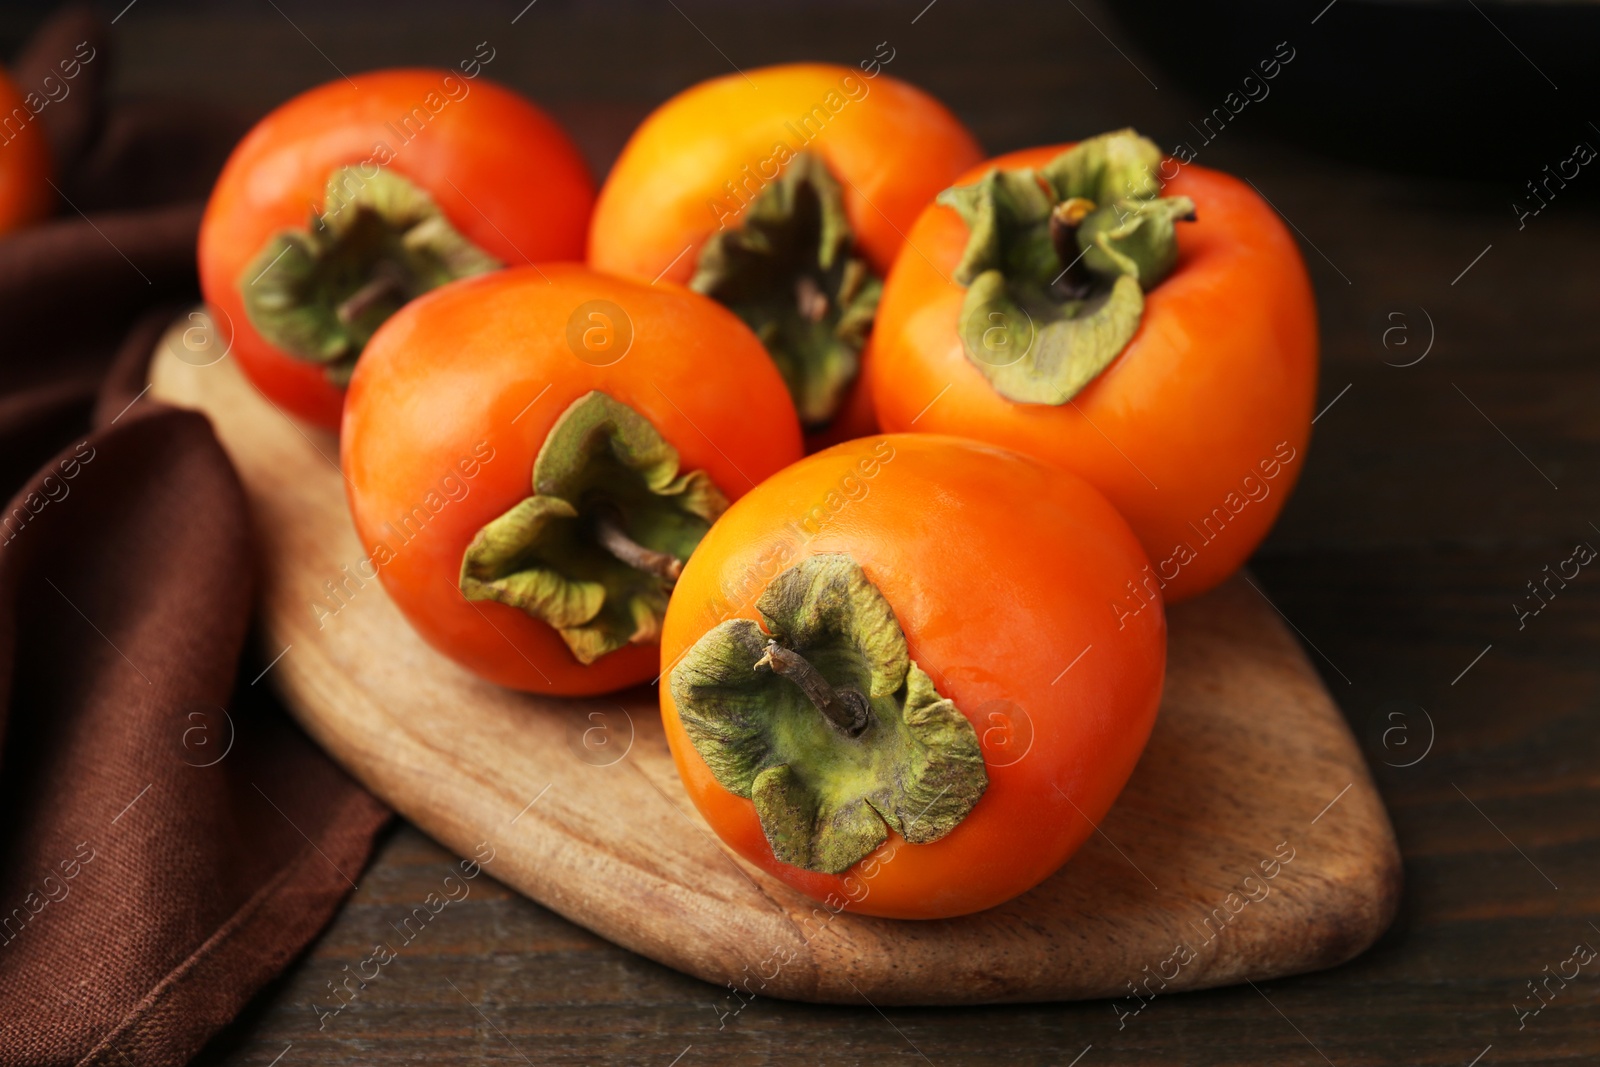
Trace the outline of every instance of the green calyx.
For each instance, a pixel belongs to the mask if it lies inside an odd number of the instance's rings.
[[[714,521],[727,507],[727,500],[702,470],[679,474],[679,456],[643,415],[595,390],[574,402],[557,420],[536,457],[532,478],[533,494],[479,530],[463,555],[459,587],[468,600],[492,600],[516,607],[556,628],[577,660],[586,665],[627,644],[656,642],[671,589],[683,564]]]
[[[307,228],[278,231],[247,265],[237,281],[248,318],[264,339],[293,357],[322,366],[335,385],[345,386],[366,343],[381,325],[403,305],[423,293],[454,280],[495,270],[504,265],[469,241],[451,225],[429,195],[407,179],[383,170],[366,179],[356,167],[341,167],[329,175],[322,214],[312,214]]]
[[[891,829],[913,845],[939,840],[963,820],[982,796],[988,781],[975,729],[953,703],[939,695],[928,675],[910,658],[904,635],[888,602],[848,555],[826,554],[808,558],[776,576],[756,604],[765,627],[745,618],[725,621],[702,636],[671,672],[670,688],[686,733],[720,784],[734,794],[752,799],[774,856],[794,866],[835,875],[845,871],[882,845]]]
[[[854,234],[845,212],[840,187],[822,160],[809,152],[799,152],[744,210],[743,225],[714,233],[702,248],[691,287],[729,307],[758,335],[788,385],[802,423],[810,429],[824,425],[836,414],[860,368],[860,354],[872,326],[882,286],[864,259],[854,254]]]
[[[967,288],[958,326],[969,359],[1000,394],[1017,402],[1065,404],[1117,357],[1138,329],[1144,307],[1143,294],[1172,272],[1177,260],[1176,222],[1194,219],[1194,203],[1187,197],[1162,197],[1155,172],[1162,155],[1153,143],[1129,129],[1082,141],[1041,168],[989,172],[975,185],[947,189],[936,199],[959,213],[970,229],[969,242],[953,276]]]

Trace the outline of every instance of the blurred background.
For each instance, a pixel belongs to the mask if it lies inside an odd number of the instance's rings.
[[[398,65],[454,66],[485,43],[495,56],[485,72],[546,106],[574,136],[600,180],[637,122],[667,97],[705,78],[742,68],[805,59],[854,65],[888,53],[886,72],[924,87],[949,105],[993,154],[1133,125],[1169,151],[1251,178],[1295,228],[1315,276],[1347,290],[1369,261],[1391,264],[1420,253],[1407,226],[1429,210],[1450,214],[1463,265],[1499,232],[1520,233],[1546,205],[1568,209],[1600,198],[1600,185],[1573,158],[1581,142],[1600,150],[1600,0],[1056,0],[1028,3],[957,0],[859,0],[852,2],[681,0],[108,0],[88,5],[113,22],[112,97],[153,109],[181,109],[208,124],[249,122],[292,95],[344,73]],[[1324,288],[1322,310],[1331,330],[1359,322],[1367,334],[1394,302]],[[0,54],[12,55],[55,4],[0,2]],[[190,159],[196,196],[203,195],[222,160],[176,136],[165,152]],[[1365,209],[1377,198],[1401,210],[1379,223]],[[1333,226],[1305,228],[1311,203]],[[1326,353],[1336,360],[1345,349],[1333,335]],[[1488,310],[1473,300],[1464,315]]]
[[[710,74],[802,58],[856,64],[885,38],[895,50],[893,70],[944,97],[992,150],[1015,148],[1028,138],[1067,138],[1131,123],[1168,148],[1186,141],[1198,147],[1222,125],[1217,108],[1241,125],[1227,140],[1268,135],[1371,165],[1461,177],[1495,173],[1520,188],[1525,166],[1564,159],[1577,137],[1600,137],[1592,126],[1600,76],[1600,3],[1586,0],[1090,0],[1044,3],[902,0],[857,2],[662,0],[351,0],[112,0],[89,5],[115,21],[121,35],[116,86],[128,95],[157,95],[260,112],[333,74],[399,64],[452,65],[483,39],[499,51],[491,74],[550,107],[576,131],[598,170],[614,156],[626,131],[652,104]],[[0,7],[0,46],[11,55],[54,4],[9,0]],[[1264,80],[1259,63],[1292,53],[1282,76]],[[1040,127],[1038,104],[1049,102],[1052,125]],[[1017,94],[1037,94],[1026,109],[1017,108]]]

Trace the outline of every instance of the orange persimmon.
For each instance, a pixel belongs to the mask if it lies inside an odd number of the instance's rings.
[[[701,542],[678,582],[662,633],[662,714],[670,749],[690,797],[718,834],[740,854],[804,894],[865,914],[905,918],[951,917],[994,906],[1038,884],[1069,858],[1109,809],[1136,764],[1153,726],[1164,678],[1166,625],[1160,601],[1121,621],[1111,608],[1147,560],[1126,522],[1094,487],[1072,474],[1009,450],[957,438],[916,434],[860,438],[813,455],[769,479],[729,509]]]
[[[814,431],[838,420],[848,433],[872,432],[869,404],[844,417],[884,275],[900,248],[904,232],[934,195],[981,158],[980,148],[959,121],[933,97],[883,73],[823,64],[792,64],[737,73],[699,84],[661,105],[633,134],[601,190],[589,238],[589,263],[600,269],[649,280],[660,278],[689,285],[734,309],[761,337],[789,386],[804,426]]]
[[[1014,152],[973,169],[919,217],[885,287],[867,373],[877,415],[884,429],[956,434],[1008,446],[1071,470],[1095,484],[1126,516],[1150,556],[1151,568],[1126,600],[1130,611],[1155,587],[1169,603],[1204,592],[1236,570],[1266,535],[1299,476],[1310,432],[1318,363],[1317,321],[1311,287],[1296,244],[1274,210],[1245,183],[1216,171],[1163,158],[1150,143],[1125,130],[1081,143]]]
[[[679,287],[654,287],[598,274],[576,264],[546,264],[502,271],[446,285],[405,305],[373,335],[351,381],[340,443],[350,505],[366,556],[351,568],[358,583],[377,577],[417,631],[436,648],[496,684],[551,694],[594,694],[652,679],[659,671],[658,631],[673,580],[709,525],[731,501],[801,455],[800,431],[785,388],[755,337],[731,312]],[[312,606],[322,625],[337,625],[338,600]]]
[[[243,370],[261,392],[287,412],[331,428],[337,427],[350,373],[371,333],[406,301],[443,283],[509,265],[580,258],[595,191],[585,164],[567,134],[539,108],[511,90],[450,71],[402,68],[357,75],[310,90],[274,110],[241,141],[224,167],[205,212],[198,245],[202,289]]]
[[[49,145],[36,114],[18,87],[4,71],[0,70],[0,138],[0,235],[49,215],[55,195],[50,187],[52,164]]]

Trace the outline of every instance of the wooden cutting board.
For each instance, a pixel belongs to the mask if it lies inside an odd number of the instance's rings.
[[[340,601],[325,596],[363,554],[348,517],[335,437],[291,420],[252,390],[202,317],[176,323],[151,366],[154,396],[207,413],[248,490],[262,564],[261,624],[270,679],[307,732],[377,795],[462,857],[494,855],[484,868],[529,897],[620,945],[721,986],[729,1017],[754,995],[860,1004],[935,1004],[1113,997],[1118,1014],[1137,1011],[1153,994],[1271,978],[1335,965],[1366,949],[1390,923],[1398,904],[1402,866],[1388,818],[1348,727],[1275,609],[1242,577],[1170,612],[1170,658],[1165,696],[1149,747],[1121,798],[1075,858],[1037,889],[997,909],[955,920],[907,922],[835,914],[785,888],[723,847],[682,791],[668,752],[652,687],[589,700],[538,698],[486,685],[434,651],[412,632],[377,581],[350,580]]]

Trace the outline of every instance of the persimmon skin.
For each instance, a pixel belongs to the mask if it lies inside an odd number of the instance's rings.
[[[551,626],[508,604],[467,601],[457,587],[464,551],[477,531],[530,494],[533,461],[556,419],[577,399],[596,389],[637,410],[679,451],[681,471],[704,470],[731,501],[802,454],[799,426],[783,382],[754,335],[730,311],[677,286],[653,287],[598,274],[575,264],[545,264],[497,272],[444,286],[406,305],[376,332],[352,379],[343,422],[341,454],[355,526],[385,588],[417,631],[434,647],[495,684],[544,694],[585,695],[607,692],[654,678],[660,669],[656,645],[629,645],[583,667]],[[614,303],[631,322],[632,343],[620,360],[603,366],[579,358],[568,345],[567,323],[579,307],[595,299]],[[403,539],[395,524],[424,507],[420,532]],[[476,459],[476,473],[467,475],[461,461]]]
[[[633,134],[601,188],[588,239],[588,261],[599,269],[648,280],[658,277],[685,284],[693,277],[703,243],[718,229],[742,225],[742,203],[724,185],[730,181],[747,201],[782,172],[781,160],[766,168],[777,144],[818,153],[838,180],[858,249],[880,278],[889,270],[913,221],[936,194],[983,157],[977,141],[947,108],[924,91],[883,73],[871,78],[847,66],[806,63],[755,69],[706,81],[672,98],[650,115]],[[812,448],[877,430],[858,379],[833,424],[810,438]],[[820,106],[828,121],[801,125]]]
[[[601,190],[589,233],[588,261],[599,269],[647,280],[658,277],[686,284],[693,275],[701,244],[719,227],[719,213],[707,206],[718,201],[730,210],[722,225],[738,225],[740,202],[731,198],[724,183],[742,186],[747,164],[754,176],[743,189],[746,199],[781,173],[781,167],[759,170],[780,141],[792,152],[805,148],[820,155],[841,185],[847,215],[856,235],[858,248],[880,276],[890,268],[908,226],[940,190],[983,157],[980,148],[965,127],[937,100],[911,85],[884,74],[869,78],[853,67],[804,63],[754,69],[709,80],[678,94],[655,110],[631,136]],[[825,123],[800,124],[817,106],[829,117]],[[803,136],[819,129],[808,143]]]
[[[1147,560],[1134,534],[1103,496],[1081,479],[1029,457],[972,441],[921,434],[863,437],[813,455],[762,484],[721,517],[685,568],[667,612],[661,650],[664,670],[724,618],[759,618],[753,605],[775,574],[812,555],[842,551],[856,560],[894,609],[914,659],[975,726],[984,753],[989,786],[972,811],[946,838],[912,846],[896,835],[845,875],[820,875],[775,860],[752,804],[719,786],[686,734],[666,678],[660,686],[664,727],[677,768],[693,802],[720,836],[741,855],[800,892],[864,914],[902,918],[946,918],[994,907],[1038,884],[1070,857],[1109,809],[1139,758],[1154,722],[1164,677],[1166,626],[1160,603],[1121,621],[1111,606]],[[1032,743],[1019,755],[1028,724]]]
[[[4,71],[0,69],[0,117],[12,119],[19,113],[28,116],[27,121],[4,133],[7,139],[0,143],[0,235],[47,217],[54,206],[54,193],[49,184],[52,172],[52,161],[49,145],[37,116],[28,108],[21,90]]]
[[[1017,449],[1073,471],[1096,485],[1122,511],[1143,542],[1166,600],[1174,603],[1213,588],[1242,565],[1274,523],[1303,466],[1315,399],[1318,359],[1317,319],[1310,282],[1295,243],[1276,213],[1247,184],[1217,171],[1187,164],[1164,185],[1164,195],[1187,195],[1195,201],[1198,221],[1178,223],[1179,261],[1175,271],[1148,293],[1141,327],[1119,357],[1064,406],[1019,404],[999,395],[967,358],[957,327],[965,289],[950,279],[967,241],[968,228],[951,208],[930,205],[908,233],[908,245],[886,280],[866,375],[878,418],[883,429],[958,434]],[[955,184],[970,184],[992,168],[1042,167],[1070,144],[1014,152],[976,167]],[[1176,165],[1170,160],[1157,175],[1166,179]]]
[[[581,259],[595,183],[575,145],[555,121],[527,99],[484,78],[471,79],[447,70],[393,69],[335,80],[291,99],[264,118],[235,148],[218,179],[201,224],[199,266],[203,292],[224,330],[231,330],[232,353],[258,389],[286,412],[328,428],[338,428],[345,391],[328,381],[321,366],[292,357],[263,339],[250,324],[238,288],[241,273],[278,230],[306,226],[312,213],[323,209],[327,180],[335,169],[369,161],[418,185],[432,197],[452,225],[474,244],[509,266],[537,262]],[[379,144],[393,152],[386,164]],[[428,118],[419,123],[414,108]]]

